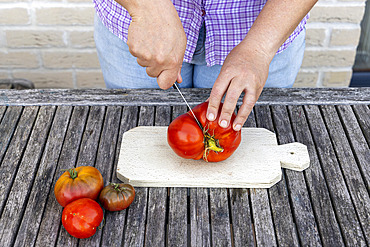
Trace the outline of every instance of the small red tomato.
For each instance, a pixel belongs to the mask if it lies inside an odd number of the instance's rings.
[[[231,124],[227,128],[220,127],[218,123],[220,112],[221,114],[222,102],[220,105],[217,118],[213,121],[208,121],[206,114],[208,106],[208,102],[203,102],[192,109],[203,128],[203,130],[199,127],[193,115],[189,112],[181,115],[172,121],[167,130],[167,140],[169,145],[178,156],[188,159],[202,159],[209,162],[216,162],[224,160],[231,156],[238,147],[241,141],[241,131],[234,131]],[[232,123],[236,117],[235,112],[231,118],[231,123]]]
[[[54,192],[56,199],[61,206],[64,207],[71,202],[78,199],[83,198],[90,198],[94,200],[98,198],[100,192],[104,186],[103,178],[99,170],[94,167],[88,166],[80,166],[80,167],[69,169],[62,174],[57,181],[54,188]]]
[[[99,204],[95,201],[89,198],[83,198],[72,202],[65,207],[62,213],[62,223],[67,232],[74,237],[79,238],[88,238],[94,235],[97,228],[100,224],[103,219],[103,211]]]
[[[104,188],[103,189],[100,194],[99,199],[102,205],[106,210],[113,211],[119,211],[125,209],[133,202],[135,195],[135,191],[133,187],[129,184],[122,184],[110,183],[109,185]]]

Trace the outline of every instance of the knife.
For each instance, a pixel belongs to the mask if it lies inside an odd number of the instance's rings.
[[[203,131],[203,127],[195,115],[187,101],[180,90],[177,84],[177,83],[176,81],[173,85],[173,88],[177,89],[177,90],[186,104],[193,116],[201,130]]]

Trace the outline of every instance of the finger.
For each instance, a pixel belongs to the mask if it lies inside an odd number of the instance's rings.
[[[221,71],[214,84],[211,91],[210,96],[208,99],[208,103],[209,102],[206,116],[209,121],[214,121],[217,117],[219,106],[221,102],[222,98],[226,91],[229,85],[230,81],[230,80],[226,74]]]
[[[177,82],[180,83],[182,83],[183,80],[181,74],[181,67],[178,72],[177,78]]]
[[[140,66],[145,67],[151,66],[150,65],[148,61],[141,58],[137,58],[137,62]]]
[[[146,68],[146,73],[149,75],[147,76],[154,77],[158,77],[162,70],[162,68],[154,66],[150,66]]]
[[[233,128],[235,131],[239,131],[242,127],[246,121],[254,106],[259,96],[258,92],[250,90],[248,91],[247,91],[243,98],[243,103],[240,107],[236,118],[235,119],[233,124]]]
[[[235,110],[236,105],[239,98],[245,87],[245,86],[242,81],[238,80],[239,79],[235,79],[233,80],[232,80],[228,88],[222,109],[220,115],[219,120],[219,124],[222,128],[226,128],[229,126],[231,118]]]
[[[167,89],[171,87],[175,82],[177,78],[178,75],[177,70],[171,69],[173,70],[163,70],[159,75],[157,78],[157,82],[158,84],[161,89]]]

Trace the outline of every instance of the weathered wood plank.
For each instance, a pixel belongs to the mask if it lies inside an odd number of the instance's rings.
[[[16,128],[17,124],[22,112],[22,107],[8,107],[0,123],[0,163],[4,157],[6,151],[10,143],[12,137]],[[3,107],[4,112],[5,111],[6,107]],[[0,114],[1,117],[3,115],[1,114]]]
[[[234,246],[238,247],[251,246],[256,246],[256,240],[254,234],[254,228],[252,216],[251,207],[249,203],[250,199],[249,195],[250,191],[249,189],[230,189],[230,201],[232,224],[233,234],[233,238]],[[253,110],[249,116],[243,127],[255,127],[256,123],[254,115],[255,110]]]
[[[328,188],[336,213],[338,221],[342,230],[344,239],[347,245],[352,246],[365,246],[366,244],[360,224],[357,217],[356,212],[351,199],[333,148],[332,143],[321,115],[319,108],[316,106],[305,106],[307,116],[311,131],[323,170]]]
[[[369,146],[366,142],[365,138],[361,129],[352,110],[349,106],[338,106],[337,108],[340,116],[343,122],[344,127],[349,141],[353,150],[358,165],[360,169],[369,194],[370,192],[370,157]],[[364,131],[366,132],[370,132],[370,128]],[[367,118],[363,116],[365,120]],[[367,120],[367,121],[369,125],[369,120]]]
[[[277,246],[276,238],[274,230],[273,220],[272,219],[272,215],[269,202],[268,193],[267,189],[252,189],[250,195],[252,208],[254,225],[255,229],[255,235],[257,246]]]
[[[268,190],[273,219],[277,240],[279,246],[287,246],[289,245],[298,246],[298,238],[293,217],[291,208],[289,202],[288,191],[285,178],[284,173],[283,173],[281,181],[276,184]],[[272,120],[270,109],[268,106],[256,106],[256,114],[257,126],[260,127],[265,128],[273,132],[275,132]]]
[[[214,188],[210,188],[210,209],[209,207],[211,217],[210,221],[211,227],[211,234],[212,246],[232,246],[231,235],[230,229],[231,230],[229,213],[227,189]]]
[[[277,246],[276,240],[271,212],[268,195],[268,189],[251,189],[250,192],[250,201],[252,216],[252,222],[254,222],[254,232],[255,242],[257,246]],[[249,127],[257,127],[256,120],[256,109],[254,109],[248,118],[245,125]]]
[[[135,105],[185,105],[178,97],[178,92],[174,89],[169,89],[164,91],[160,89],[122,89],[118,90],[104,89],[49,89],[17,90],[0,90],[0,105],[75,105]],[[370,104],[370,88],[279,88],[265,88],[257,101],[257,105],[283,105],[324,104]],[[184,88],[182,91],[186,99],[190,102],[196,104],[204,102],[209,96],[211,89],[188,89]],[[242,97],[240,97],[237,104],[242,105]]]
[[[320,163],[310,131],[304,110],[302,106],[290,106],[288,107],[291,118],[292,127],[297,141],[307,145],[311,161],[309,168],[304,171],[308,191],[310,195],[312,206],[315,214],[315,218],[318,226],[323,246],[344,246],[342,235],[336,218],[328,189],[323,172],[322,172]]]
[[[7,198],[12,186],[15,176],[28,142],[28,139],[35,121],[38,111],[38,107],[29,107],[24,110],[18,123],[14,133],[11,141],[5,154],[0,167],[0,191],[3,193],[0,193],[0,216],[4,208]]]
[[[92,106],[90,109],[87,122],[85,128],[83,138],[80,146],[78,159],[75,167],[82,166],[94,166],[95,164],[96,157],[98,145],[100,139],[101,133],[105,112],[105,106]]]
[[[147,218],[148,194],[148,188],[135,188],[136,192],[135,199],[128,209],[127,214],[127,222],[125,227],[124,240],[124,246],[143,246],[145,241],[145,225]],[[155,108],[151,106],[141,106],[140,109],[138,123],[139,126],[152,126],[154,123],[154,114]]]
[[[370,110],[369,106],[365,105],[353,105],[353,110],[357,118],[358,123],[359,123],[362,130],[362,132],[366,139],[368,145],[370,146]]]
[[[188,245],[188,229],[187,225],[188,223],[187,200],[188,192],[187,188],[183,188],[179,187],[173,188],[173,186],[170,190],[169,199],[168,232],[167,236],[168,240],[167,246],[177,246],[179,247]],[[187,106],[177,106],[173,107],[172,120],[183,113],[187,112]]]
[[[101,133],[105,112],[105,106],[92,106],[90,108],[81,143],[79,148],[78,159],[77,157],[76,167],[81,166],[94,166],[95,164],[96,157],[98,145],[100,139]],[[75,246],[78,244],[79,240],[72,236],[61,226],[59,233],[57,244],[57,246]],[[92,240],[86,240],[89,241],[93,241],[95,240],[99,242],[101,238],[92,237]],[[72,167],[75,164],[71,164]]]
[[[335,150],[335,153],[338,159],[347,186],[358,217],[367,242],[370,243],[370,197],[367,190],[359,169],[356,165],[356,161],[342,125],[336,110],[334,106],[323,106],[321,108],[324,118],[326,126],[329,126],[328,131]]]
[[[55,107],[41,107],[38,113],[34,127],[32,131],[26,148],[24,153],[6,203],[0,220],[0,237],[3,246],[12,246],[17,235],[19,226],[21,222],[29,196],[30,189],[32,186],[33,182],[41,157],[55,111]]]
[[[297,233],[298,231],[299,241],[301,246],[322,246],[319,233],[309,195],[303,172],[299,172],[287,169],[284,169],[286,183],[288,188],[291,205],[293,212],[294,221],[296,225]],[[283,144],[290,143],[295,141],[289,118],[289,115],[286,106],[272,106],[272,116],[279,144]]]
[[[190,241],[190,245],[192,246],[207,247],[211,246],[210,226],[209,217],[210,219],[209,208],[209,202],[208,198],[209,196],[208,189],[204,188],[191,188],[190,191]]]
[[[112,171],[118,134],[120,122],[121,114],[121,106],[108,106],[106,110],[99,143],[98,148],[96,159],[95,166],[102,174],[105,186],[108,185],[111,180]],[[103,234],[103,230],[98,230],[93,236],[87,239],[81,239],[79,242],[79,246],[99,246]],[[100,121],[103,117],[100,113],[95,119],[95,127],[93,127],[97,135],[101,126],[100,125]],[[105,221],[104,223],[104,227],[107,227],[113,223]],[[104,113],[103,109],[95,109],[99,112]],[[104,218],[109,211],[105,210],[104,209],[105,213]],[[98,138],[94,137],[93,140]],[[111,239],[114,240],[115,238]]]
[[[123,237],[124,233],[125,223],[126,216],[128,209],[117,212],[112,212],[106,211],[105,217],[106,224],[103,228],[103,234],[102,239],[101,246],[123,246]],[[119,154],[122,140],[122,136],[124,132],[136,126],[137,122],[138,112],[138,107],[132,106],[126,106],[128,107],[123,107],[122,112],[117,143],[115,149],[114,162],[113,167],[111,181],[115,183],[121,183],[116,176],[116,171]]]
[[[48,194],[53,186],[52,182],[55,174],[58,161],[66,131],[72,110],[72,107],[68,106],[61,106],[57,108],[55,115],[40,163],[32,188],[28,202],[22,220],[15,243],[15,246],[26,246],[34,243],[36,239],[40,223],[42,219],[43,211],[47,201]]]
[[[365,105],[353,105],[353,109],[358,121],[360,126],[369,146],[370,146],[370,110],[369,106]]]
[[[89,109],[89,107],[78,106],[73,108],[73,111],[69,123],[66,136],[64,140],[62,150],[58,162],[52,184],[52,187],[48,195],[47,202],[39,229],[38,235],[36,241],[36,246],[55,246],[58,236],[58,232],[63,227],[61,224],[61,217],[63,209],[56,200],[54,194],[54,186],[57,180],[63,172],[62,169],[66,169],[74,167],[77,159],[79,147],[81,140]]]
[[[2,121],[3,115],[7,108],[8,107],[2,106],[0,106],[0,123]]]
[[[145,235],[145,246],[165,246],[165,241],[166,233],[165,235],[166,225],[166,216],[167,188],[161,187],[157,188],[149,188],[148,209],[147,219],[147,223]],[[155,126],[167,126],[170,124],[171,116],[171,106],[156,106],[155,122]]]
[[[233,237],[234,246],[238,247],[251,246],[256,246],[256,242],[254,236],[254,227],[252,222],[252,218],[251,207],[249,204],[249,189],[230,189],[231,210]]]

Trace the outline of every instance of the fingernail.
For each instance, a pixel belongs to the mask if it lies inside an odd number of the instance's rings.
[[[226,120],[222,120],[220,123],[220,126],[224,128],[225,128],[229,125],[228,124]]]
[[[235,132],[236,131],[239,131],[241,129],[241,125],[240,124],[236,124],[234,127]]]
[[[215,117],[213,113],[209,113],[208,116],[208,120],[210,121],[214,121],[215,119]]]

